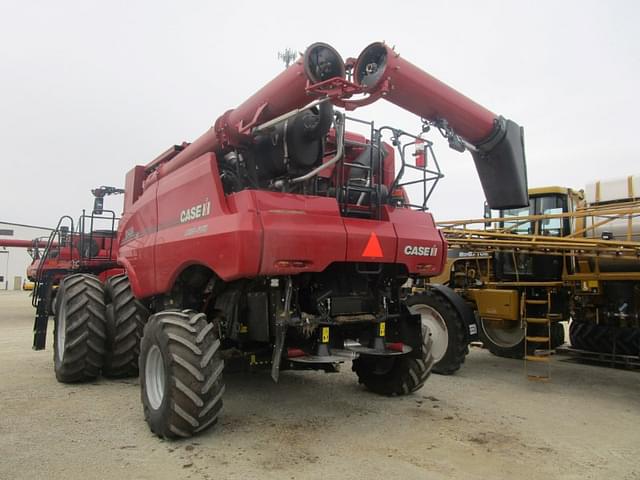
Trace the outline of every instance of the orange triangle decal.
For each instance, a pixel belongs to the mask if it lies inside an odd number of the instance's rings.
[[[379,258],[383,257],[382,249],[377,236],[374,231],[372,232],[365,248],[362,253],[363,258],[364,257]]]

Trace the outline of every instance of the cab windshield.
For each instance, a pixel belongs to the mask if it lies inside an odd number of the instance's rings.
[[[569,234],[569,223],[568,219],[556,218],[549,218],[534,222],[519,220],[515,220],[515,217],[524,217],[532,215],[550,215],[559,214],[567,212],[567,199],[566,195],[554,194],[553,195],[535,196],[530,197],[530,203],[528,207],[503,210],[500,211],[500,216],[506,219],[513,217],[513,221],[506,220],[500,224],[500,227],[513,233],[520,234],[533,234],[537,233],[546,236],[552,236],[559,237]]]

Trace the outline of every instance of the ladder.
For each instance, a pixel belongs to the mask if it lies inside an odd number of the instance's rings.
[[[537,381],[550,381],[551,367],[550,363],[552,350],[551,325],[553,314],[551,314],[551,291],[547,289],[546,298],[534,297],[528,299],[526,291],[522,293],[521,313],[524,324],[525,334],[524,350],[525,372],[528,380]]]

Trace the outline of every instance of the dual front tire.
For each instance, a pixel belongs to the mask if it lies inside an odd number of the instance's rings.
[[[96,378],[100,373],[103,367],[106,350],[106,342],[105,309],[103,285],[96,276],[84,274],[78,274],[65,277],[61,281],[56,300],[54,336],[54,369],[58,381],[68,383],[86,381]]]
[[[191,311],[166,311],[155,314],[147,322],[148,310],[133,296],[127,277],[123,275],[112,277],[104,285],[95,275],[75,274],[65,277],[61,282],[57,299],[54,332],[54,368],[57,380],[64,383],[89,381],[101,374],[118,378],[136,376],[140,372],[145,419],[154,433],[165,438],[188,437],[207,428],[215,423],[222,407],[222,397],[225,388],[222,379],[223,361],[220,355],[220,343],[213,324],[208,322],[204,314]]]
[[[94,379],[101,373],[105,376],[115,378],[137,376],[140,334],[148,313],[142,304],[133,297],[127,277],[123,275],[112,277],[104,285],[96,276],[88,274],[74,274],[63,278],[56,298],[54,337],[54,369],[58,380],[65,383],[86,381]]]
[[[145,306],[134,297],[127,275],[117,275],[108,279],[105,284],[105,296],[108,302],[105,314],[105,319],[107,338],[107,348],[103,370],[103,375],[112,378],[138,377],[138,362],[140,343],[144,326],[149,314]]]

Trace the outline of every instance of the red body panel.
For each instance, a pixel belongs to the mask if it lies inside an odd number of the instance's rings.
[[[396,262],[406,264],[411,272],[418,272],[423,275],[431,276],[439,274],[443,269],[447,256],[447,244],[441,233],[436,227],[432,215],[427,213],[422,213],[421,217],[416,217],[413,210],[386,207],[387,214],[394,227],[398,239]],[[408,247],[419,247],[424,247],[434,249],[430,251],[430,255],[410,254],[406,253]]]
[[[137,296],[142,297],[149,295],[156,290],[155,259],[155,243],[158,226],[157,203],[156,193],[157,189],[157,183],[147,188],[136,202],[135,215],[126,211],[119,223],[118,240],[119,246],[117,262],[125,267],[132,285],[136,285],[138,289],[134,290]]]
[[[346,260],[347,238],[344,225],[341,219],[337,203],[334,198],[316,197],[257,191],[253,192],[263,231],[262,257],[260,267],[260,275],[285,275],[299,273],[303,271],[322,271],[333,262]]]
[[[178,275],[190,265],[202,265],[209,268],[225,281],[262,276],[290,275],[305,272],[322,272],[333,262],[376,262],[405,264],[410,273],[425,273],[424,264],[432,265],[429,274],[439,273],[446,252],[444,244],[430,214],[402,208],[385,207],[382,221],[341,217],[336,198],[298,195],[264,191],[246,190],[224,197],[214,154],[206,154],[156,183],[145,191],[136,204],[135,214],[125,214],[120,223],[119,237],[120,247],[118,261],[127,268],[135,295],[141,298],[169,291]],[[372,257],[363,255],[373,232],[376,236],[383,255]],[[406,245],[430,248],[435,247],[433,256],[404,255]]]
[[[392,224],[387,221],[381,221],[353,218],[343,218],[348,237],[347,256],[346,260],[350,262],[368,262],[395,263],[396,255],[397,238]],[[367,248],[371,240],[373,247],[369,249],[373,255],[368,255]],[[377,256],[378,251],[383,256]]]

